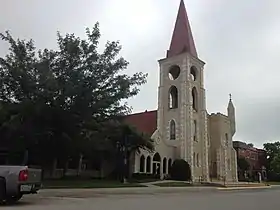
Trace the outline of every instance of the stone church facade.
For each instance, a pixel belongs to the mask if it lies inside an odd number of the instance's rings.
[[[232,138],[235,133],[235,110],[231,98],[230,98],[226,115],[220,113],[208,114],[206,107],[206,102],[204,82],[204,67],[205,63],[198,57],[187,14],[183,0],[181,1],[170,46],[165,58],[159,60],[159,67],[160,75],[158,93],[158,110],[133,114],[126,117],[125,121],[130,124],[135,126],[140,131],[150,134],[155,143],[155,150],[152,154],[146,151],[135,154],[133,169],[134,173],[153,173],[158,174],[162,177],[169,173],[172,162],[176,159],[184,159],[190,164],[192,181],[210,181],[210,179],[223,180],[233,182],[237,181],[237,157],[232,142]]]

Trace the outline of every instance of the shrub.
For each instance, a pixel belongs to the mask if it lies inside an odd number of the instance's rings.
[[[171,179],[176,180],[183,181],[187,181],[191,180],[191,172],[190,165],[185,160],[181,159],[176,159],[173,163],[171,167],[171,169],[170,176],[171,174]]]
[[[267,176],[268,174],[268,180],[273,182],[274,181],[275,182],[279,182],[280,180],[280,174],[279,174],[272,172],[268,172]]]

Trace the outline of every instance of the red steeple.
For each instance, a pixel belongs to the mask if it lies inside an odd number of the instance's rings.
[[[197,57],[196,46],[195,48],[194,40],[192,34],[191,29],[188,18],[184,2],[185,1],[181,0],[179,9],[172,38],[169,50],[167,52],[167,57],[171,57],[179,54],[184,52],[188,52],[192,55],[196,57]]]

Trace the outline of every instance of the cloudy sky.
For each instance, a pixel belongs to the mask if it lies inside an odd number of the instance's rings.
[[[225,0],[185,0],[186,5],[194,36],[199,57],[206,62],[205,71],[205,80],[207,92],[207,107],[209,112],[225,112],[228,100],[228,94],[232,93],[234,103],[236,107],[237,129],[236,140],[242,140],[253,143],[257,146],[262,146],[262,142],[280,140],[280,134],[278,130],[280,123],[280,82],[280,69],[278,64],[280,55],[280,15],[279,10],[280,0],[237,0],[233,1]],[[169,46],[180,0],[50,0],[46,1],[40,0],[28,0],[22,1],[10,0],[1,2],[0,13],[0,33],[9,30],[16,37],[28,39],[33,38],[38,48],[56,48],[56,31],[74,33],[79,36],[83,37],[85,27],[91,27],[99,20],[102,34],[101,44],[103,45],[107,40],[119,40],[123,47],[122,54],[130,63],[127,73],[131,74],[140,71],[149,73],[148,83],[141,88],[141,93],[129,101],[135,112],[157,109],[158,65],[157,60],[164,57]],[[0,56],[4,56],[7,51],[7,46],[0,41]]]

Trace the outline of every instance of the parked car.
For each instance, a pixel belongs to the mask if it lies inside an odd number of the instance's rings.
[[[30,168],[26,166],[16,166],[2,165],[4,166],[0,166],[0,203],[11,202],[16,202],[21,199],[23,195],[28,194],[33,194],[37,193],[39,189],[40,189],[42,184],[41,181],[41,176],[42,172],[41,169]]]

